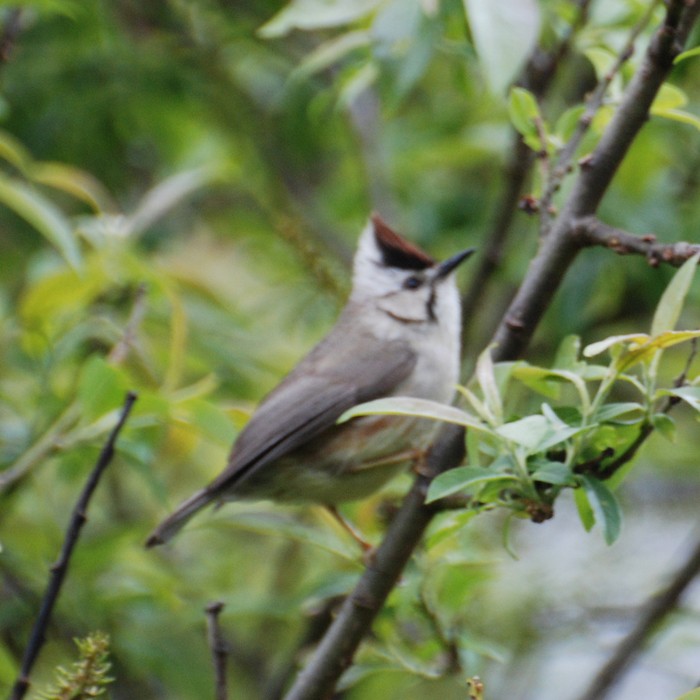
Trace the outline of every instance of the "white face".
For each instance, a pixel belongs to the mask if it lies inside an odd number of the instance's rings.
[[[406,323],[433,323],[441,319],[452,318],[459,309],[458,293],[453,273],[443,277],[438,276],[438,265],[433,265],[421,270],[406,269],[387,265],[383,254],[377,242],[373,222],[369,221],[361,236],[354,262],[353,285],[351,299],[357,303],[375,299],[379,308],[393,318]]]

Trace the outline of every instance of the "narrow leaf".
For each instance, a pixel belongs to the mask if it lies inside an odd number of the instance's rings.
[[[433,401],[409,397],[393,397],[367,402],[354,407],[340,416],[337,422],[341,423],[358,416],[373,415],[395,415],[412,416],[447,422],[482,431],[491,432],[478,418],[469,414],[464,411],[448,405]]]
[[[437,476],[430,485],[426,499],[426,504],[457,492],[471,490],[475,487],[488,483],[494,484],[502,482],[504,488],[511,486],[519,481],[516,477],[493,472],[487,469],[469,466],[452,469]]]
[[[663,293],[655,312],[651,328],[651,336],[657,336],[666,331],[674,330],[679,317],[686,297],[693,279],[700,254],[696,254],[682,265],[675,274]]]
[[[76,269],[81,268],[82,260],[79,246],[71,226],[60,210],[51,202],[40,194],[25,184],[0,174],[0,201],[10,208],[27,221],[56,248],[70,266]]]
[[[612,544],[619,536],[621,529],[621,522],[622,518],[619,504],[615,496],[605,484],[599,480],[585,475],[582,478],[584,488],[590,504],[594,511],[597,520],[602,523],[605,541],[608,545]]]

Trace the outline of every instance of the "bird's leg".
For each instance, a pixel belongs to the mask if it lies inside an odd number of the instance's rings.
[[[341,526],[363,550],[363,554],[367,555],[374,548],[362,535],[356,527],[339,512],[335,506],[331,505],[326,505],[325,508]]]

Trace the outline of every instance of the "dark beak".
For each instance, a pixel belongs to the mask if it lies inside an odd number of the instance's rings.
[[[443,279],[449,275],[454,270],[465,260],[473,254],[477,250],[474,248],[470,248],[459,253],[442,262],[437,266],[435,278],[437,280]]]

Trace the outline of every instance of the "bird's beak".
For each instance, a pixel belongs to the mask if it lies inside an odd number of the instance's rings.
[[[449,275],[453,271],[465,260],[475,252],[476,248],[470,248],[459,253],[442,262],[437,266],[435,278],[437,280],[443,279]]]

